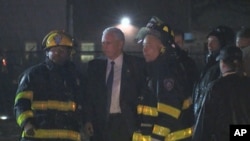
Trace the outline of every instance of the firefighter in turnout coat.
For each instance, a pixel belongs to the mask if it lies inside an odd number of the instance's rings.
[[[142,39],[143,49],[143,54],[145,59],[147,63],[147,76],[148,86],[144,94],[141,98],[141,104],[138,105],[138,113],[141,119],[141,123],[138,131],[134,133],[133,137],[133,141],[160,141],[183,140],[190,140],[192,131],[191,127],[184,126],[182,118],[186,118],[182,114],[185,109],[190,108],[190,102],[188,105],[188,95],[185,93],[187,80],[186,81],[185,70],[181,67],[181,63],[178,58],[178,49],[173,40],[173,32],[169,26],[156,17],[152,17],[146,27],[141,28],[138,34],[138,39]]]
[[[83,82],[82,76],[78,72],[75,66],[70,60],[71,55],[74,45],[74,41],[72,37],[63,31],[52,31],[46,35],[43,41],[43,46],[46,53],[46,58],[44,62],[33,66],[24,71],[20,77],[20,79],[16,94],[14,107],[14,111],[17,123],[22,128],[21,141],[80,141],[80,124],[82,104],[81,103],[81,98],[83,94],[83,90],[81,84]]]

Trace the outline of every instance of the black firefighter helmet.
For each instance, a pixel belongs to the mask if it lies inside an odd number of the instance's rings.
[[[174,33],[170,26],[166,23],[162,21],[162,20],[155,16],[153,16],[146,25],[146,26],[141,28],[138,33],[136,37],[137,43],[141,43],[147,34],[148,36],[149,34],[154,36],[161,40],[162,44],[165,46],[166,50],[172,50],[177,45],[174,42]]]

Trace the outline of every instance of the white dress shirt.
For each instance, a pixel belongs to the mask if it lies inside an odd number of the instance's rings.
[[[110,107],[110,113],[121,113],[120,102],[120,90],[121,78],[122,68],[123,58],[123,54],[122,54],[119,56],[114,60],[112,60],[108,59],[107,69],[106,72],[106,80],[107,82],[107,78],[111,69],[111,62],[113,61],[115,62],[114,67],[114,76],[112,88],[111,102]]]

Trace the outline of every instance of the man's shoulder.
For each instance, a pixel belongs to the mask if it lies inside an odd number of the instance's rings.
[[[47,67],[42,63],[41,63],[31,66],[24,70],[24,72],[29,73],[36,73],[37,71],[41,71]]]
[[[88,62],[88,68],[96,68],[104,65],[105,64],[106,64],[107,59],[103,57],[100,57],[96,58]]]
[[[124,54],[124,59],[129,61],[136,62],[144,62],[144,58],[139,56],[128,54]]]

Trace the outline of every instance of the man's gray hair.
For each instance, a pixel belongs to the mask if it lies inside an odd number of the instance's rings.
[[[104,35],[108,33],[113,33],[118,39],[123,41],[124,43],[125,41],[125,36],[123,32],[118,28],[114,27],[110,27],[106,28],[103,32],[103,36]]]

